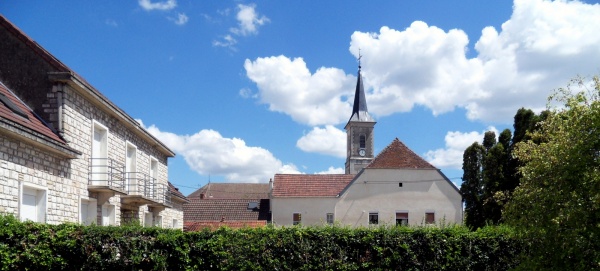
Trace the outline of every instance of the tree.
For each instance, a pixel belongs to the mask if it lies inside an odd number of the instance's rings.
[[[492,131],[485,132],[482,144],[477,143],[466,149],[463,158],[463,182],[461,189],[465,206],[465,224],[474,230],[489,224],[495,225],[502,222],[502,213],[506,204],[510,199],[514,190],[518,186],[520,177],[517,170],[520,163],[512,154],[515,144],[521,140],[529,138],[528,132],[537,129],[537,123],[543,119],[545,112],[537,116],[532,110],[521,108],[516,113],[514,118],[515,138],[509,129],[502,130],[496,141],[496,134]],[[478,155],[474,156],[474,150],[478,150]]]
[[[482,175],[483,157],[485,150],[483,146],[477,142],[475,142],[464,151],[463,158],[463,182],[460,189],[465,205],[465,224],[473,228],[478,228],[485,225],[485,218],[483,215],[483,177]]]
[[[600,78],[594,77],[588,85],[583,78],[574,79],[566,88],[559,89],[548,101],[563,104],[559,107],[548,106],[551,110],[545,114],[546,119],[530,134],[530,138],[517,144],[514,153],[516,157],[523,164],[519,169],[521,180],[506,208],[504,217],[508,223],[522,230],[532,240],[535,247],[528,268],[535,269],[574,270],[600,270]],[[575,88],[585,90],[578,92],[572,91]]]

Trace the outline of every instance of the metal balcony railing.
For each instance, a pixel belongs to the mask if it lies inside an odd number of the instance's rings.
[[[96,187],[105,187],[111,189],[121,190],[121,191],[125,190],[124,183],[124,165],[113,159],[107,158],[90,158],[89,171],[88,185]]]
[[[134,195],[141,196],[152,201],[165,205],[171,206],[171,200],[170,193],[167,185],[161,183],[157,183],[157,180],[148,174],[140,172],[128,172],[125,174],[126,178],[126,190],[129,195]]]
[[[155,193],[154,196],[154,200],[159,203],[166,206],[172,206],[171,201],[171,194],[168,190],[168,186],[165,184],[161,183],[157,183],[154,185],[154,189]]]

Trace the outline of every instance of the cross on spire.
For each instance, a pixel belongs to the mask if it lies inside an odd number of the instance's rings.
[[[361,60],[362,56],[360,52],[361,50],[359,47],[359,56],[357,60],[359,65],[358,64],[359,71],[361,68]]]

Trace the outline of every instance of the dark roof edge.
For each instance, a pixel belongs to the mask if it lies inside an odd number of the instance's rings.
[[[139,125],[134,119],[113,103],[90,84],[41,46],[15,25],[8,20],[4,15],[0,14],[0,25],[2,25],[18,39],[28,46],[45,61],[52,66],[56,68],[59,72],[53,72],[49,73],[50,80],[54,80],[58,81],[69,80],[80,86],[85,86],[80,90],[86,90],[93,98],[97,99],[109,109],[116,113],[117,117],[119,117],[132,125],[132,128],[140,134],[148,139],[157,143],[156,146],[166,155],[170,157],[174,157],[175,153]],[[65,74],[69,74],[67,78],[65,78]],[[61,79],[60,74],[63,74]]]
[[[82,153],[59,142],[42,134],[41,134],[12,121],[0,117],[0,127],[0,131],[9,136],[20,139],[27,143],[34,145],[43,149],[50,152],[60,155],[66,158],[73,159],[78,158]]]
[[[358,172],[355,176],[340,192],[337,196],[338,197],[340,197],[346,193],[350,186],[354,184],[357,179],[362,175],[365,169],[364,167],[360,172]]]
[[[95,99],[99,101],[98,105],[103,106],[107,109],[113,112],[115,116],[125,121],[133,130],[135,132],[148,140],[158,143],[153,146],[158,147],[163,153],[169,157],[174,157],[175,153],[171,150],[163,143],[152,135],[145,129],[134,119],[123,110],[117,106],[85,80],[75,73],[71,71],[65,72],[49,72],[48,75],[51,81],[66,83],[89,98]]]
[[[438,172],[444,179],[445,180],[452,186],[450,187],[453,187],[462,198],[462,194],[457,186],[448,178],[447,177],[441,170],[436,168],[436,169]]]

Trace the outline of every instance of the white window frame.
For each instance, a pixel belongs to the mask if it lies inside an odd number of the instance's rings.
[[[157,192],[156,190],[157,188],[157,183],[159,183],[158,179],[159,171],[159,164],[158,159],[154,158],[156,157],[151,156],[150,159],[149,174],[151,178],[149,179],[154,183],[145,184],[150,186],[150,198],[154,198]],[[155,166],[155,167],[152,166],[156,165]]]
[[[136,174],[138,165],[137,164],[137,156],[138,150],[137,146],[126,140],[125,166],[126,167],[125,172],[126,176],[125,181],[125,190],[130,194],[139,194],[137,181],[138,181]],[[133,161],[129,161],[129,156],[130,150],[133,151],[133,158],[132,156]],[[133,181],[135,183],[129,183]]]
[[[116,216],[115,205],[106,203],[102,206],[102,225],[105,226],[112,226],[116,225]]]
[[[153,223],[154,217],[152,212],[145,212],[144,215],[144,227],[150,227],[154,226],[154,221]]]
[[[177,229],[179,226],[179,221],[177,219],[173,219],[172,222],[172,227],[173,229]]]
[[[35,195],[36,207],[35,205],[36,211],[35,218],[34,222],[46,223],[47,207],[47,188],[42,186],[36,185],[35,184],[20,182],[19,205],[19,216],[21,221],[26,221],[27,219],[23,211],[24,206],[23,202],[24,196],[25,192],[29,192]]]
[[[157,227],[162,228],[163,217],[159,215],[158,215],[154,217],[153,222],[153,226]]]
[[[99,158],[108,159],[109,133],[109,129],[98,121],[94,120],[92,122],[92,129],[91,140],[92,144],[90,158]],[[109,185],[104,181],[108,180],[108,172],[104,172],[107,170],[107,160],[92,160],[91,162],[93,167],[91,169],[93,173],[91,177],[93,185]],[[101,147],[100,153],[96,153],[94,150],[95,135],[97,130],[105,132],[104,139],[101,144],[102,144],[104,148]]]
[[[370,211],[368,217],[367,216],[368,220],[368,224],[371,225],[378,225],[379,223],[379,212],[377,211]],[[372,223],[371,221],[371,217],[372,215],[376,215],[377,216],[377,220],[376,222],[378,223]]]
[[[293,225],[297,225],[302,224],[302,213],[300,212],[294,212],[292,216],[292,223]],[[295,216],[298,215],[299,220],[295,220]]]
[[[424,219],[425,220],[423,220],[425,224],[435,224],[436,222],[436,212],[433,210],[426,210],[425,212]],[[428,214],[432,214],[433,216],[433,221],[431,222],[427,222],[427,216]]]
[[[327,224],[331,224],[330,225],[334,224],[334,213],[327,213],[326,216],[326,220]]]
[[[90,198],[82,196],[80,197],[79,214],[79,222],[84,225],[88,225],[97,224],[97,200],[93,198]],[[85,203],[87,203],[88,204],[87,209],[87,217],[84,217],[83,208]]]
[[[395,218],[396,225],[398,225],[398,214],[402,214],[405,213],[407,218],[406,219],[406,224],[400,224],[403,226],[409,225],[410,219],[410,214],[408,210],[397,210],[395,213],[396,217]]]

